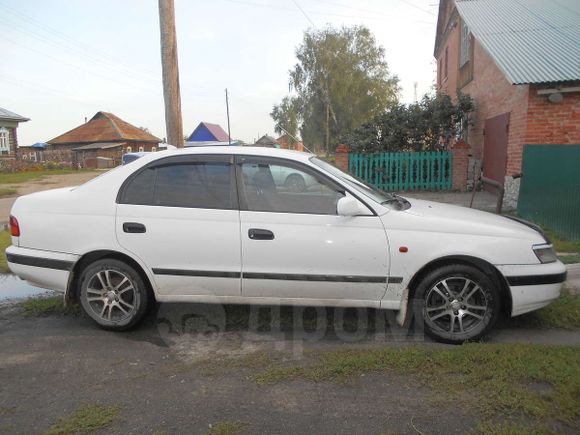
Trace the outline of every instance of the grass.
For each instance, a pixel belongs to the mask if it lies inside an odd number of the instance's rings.
[[[113,406],[105,406],[94,404],[85,404],[76,409],[73,413],[68,416],[60,418],[49,430],[45,432],[45,435],[60,435],[82,433],[90,433],[110,426],[113,421],[120,411],[119,407]]]
[[[288,364],[274,363],[255,378],[259,384],[271,384],[283,381],[300,379],[315,382],[348,382],[363,374],[371,372],[391,372],[403,375],[412,375],[417,381],[434,389],[438,396],[454,397],[454,406],[472,410],[476,414],[489,418],[500,415],[504,417],[520,415],[535,418],[538,424],[545,420],[555,419],[571,425],[580,423],[580,347],[515,344],[467,344],[447,350],[440,350],[421,346],[414,347],[329,351],[316,354],[313,362]]]
[[[545,308],[517,317],[510,321],[516,324],[521,323],[531,326],[570,329],[580,328],[580,296],[574,292],[564,288],[560,297]]]
[[[580,263],[580,253],[576,254],[564,255],[559,256],[560,261],[565,264],[573,264]]]
[[[478,423],[476,427],[468,433],[474,435],[545,435],[552,434],[555,433],[543,425],[542,427],[526,425],[519,422],[493,422],[487,421]]]
[[[211,425],[207,435],[234,435],[239,434],[244,431],[244,430],[248,425],[247,423],[236,421],[238,422],[218,422]]]
[[[7,265],[6,257],[4,253],[7,247],[11,245],[11,237],[9,231],[5,230],[0,231],[0,273],[8,273],[10,272]]]
[[[569,240],[562,236],[558,233],[552,230],[545,230],[546,234],[552,242],[553,245],[556,252],[565,253],[580,253],[580,240],[573,241]]]
[[[30,171],[23,172],[7,173],[0,173],[0,185],[14,184],[18,184],[27,182],[32,181],[39,180],[51,175],[63,175],[77,173],[81,172],[84,170],[66,169],[56,169],[54,170]],[[91,171],[85,171],[86,172],[93,172]]]
[[[13,196],[17,193],[17,189],[11,188],[0,188],[0,198],[3,198]]]
[[[41,317],[51,315],[55,315],[73,314],[78,312],[78,306],[73,306],[65,307],[62,296],[51,296],[47,297],[31,297],[19,303],[19,305],[23,310],[23,314],[28,317]]]

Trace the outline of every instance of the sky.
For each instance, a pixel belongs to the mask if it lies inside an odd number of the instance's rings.
[[[386,60],[392,73],[400,78],[400,101],[407,103],[414,101],[414,83],[419,98],[431,89],[435,76],[433,52],[438,3],[434,0],[175,0],[176,24],[184,134],[190,134],[200,121],[218,123],[227,129],[224,88],[229,88],[231,136],[250,143],[264,134],[274,135],[274,124],[269,115],[273,106],[288,94],[289,70],[296,64],[295,49],[302,42],[303,32],[313,27],[365,25],[372,31],[378,44],[384,47]],[[161,74],[158,8],[158,0],[0,0],[0,106],[31,119],[18,128],[19,145],[47,141],[79,125],[99,111],[111,112],[134,125],[147,128],[157,137],[166,138]]]

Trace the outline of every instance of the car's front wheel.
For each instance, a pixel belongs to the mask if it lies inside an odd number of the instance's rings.
[[[146,312],[149,300],[148,290],[139,274],[129,265],[121,261],[113,259],[103,259],[95,262],[85,268],[80,277],[80,299],[81,305],[88,316],[94,320],[99,326],[105,329],[121,331],[126,330],[136,325],[142,318]]]
[[[468,265],[456,264],[441,267],[429,273],[420,283],[415,294],[415,300],[416,304],[415,315],[422,318],[425,332],[438,341],[455,344],[479,339],[492,328],[500,312],[500,296],[497,286],[492,279],[480,270]]]

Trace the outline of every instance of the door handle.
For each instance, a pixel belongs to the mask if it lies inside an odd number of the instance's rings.
[[[264,229],[249,229],[248,234],[249,238],[253,240],[273,240],[274,238],[274,234],[272,231]]]
[[[127,233],[146,233],[146,226],[140,223],[130,222],[127,222],[123,223],[123,231]]]

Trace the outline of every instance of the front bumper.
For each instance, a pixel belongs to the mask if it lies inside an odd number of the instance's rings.
[[[566,267],[558,261],[553,263],[532,265],[500,265],[496,266],[506,279],[510,289],[512,300],[512,310],[511,315],[515,316],[539,309],[547,305],[560,296],[561,289],[566,279]]]
[[[79,256],[71,254],[11,246],[6,249],[6,255],[8,267],[14,274],[27,281],[32,285],[42,288],[65,292],[67,287],[69,278],[71,271]]]

